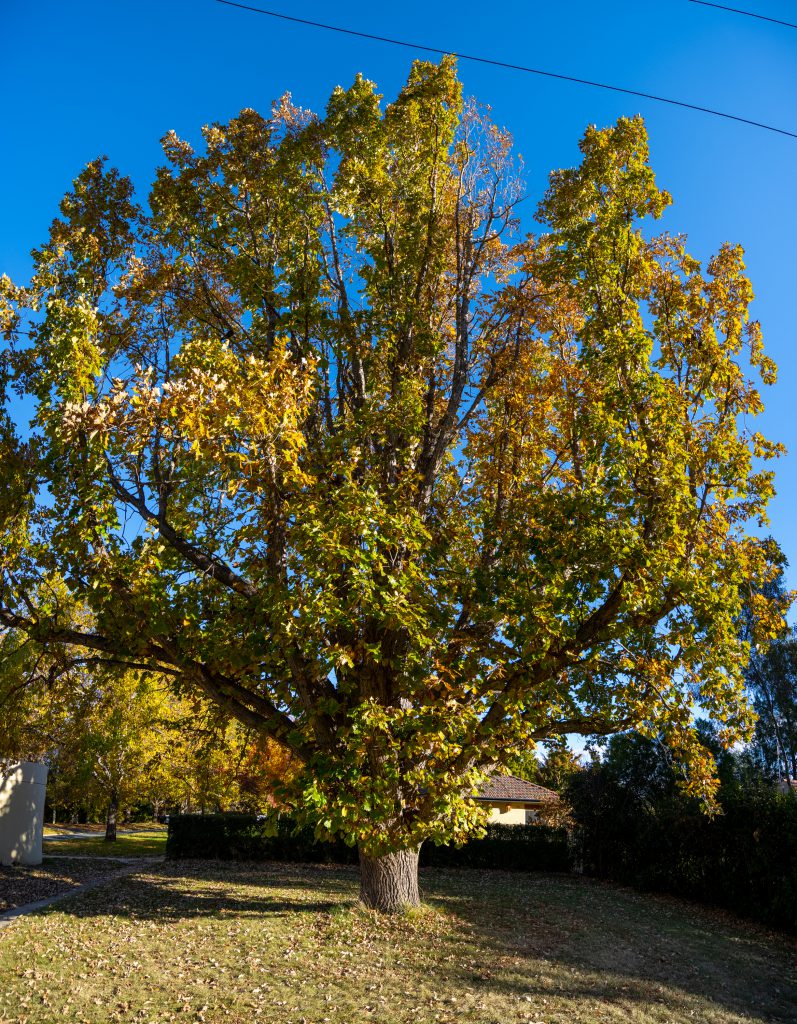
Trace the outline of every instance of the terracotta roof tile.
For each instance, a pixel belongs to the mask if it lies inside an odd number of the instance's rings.
[[[532,802],[551,802],[560,800],[558,794],[554,791],[511,775],[501,775],[495,774],[483,786],[476,799],[491,802],[509,801]]]

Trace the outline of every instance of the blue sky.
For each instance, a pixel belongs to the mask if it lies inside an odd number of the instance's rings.
[[[274,98],[289,90],[297,103],[321,111],[334,85],[347,85],[360,70],[391,99],[406,76],[413,51],[293,25],[204,0],[84,0],[79,5],[53,0],[3,0],[3,51],[0,84],[7,103],[0,164],[0,271],[21,282],[30,274],[29,250],[43,241],[61,196],[85,162],[102,153],[132,178],[144,197],[160,158],[159,139],[171,129],[195,142],[202,124],[230,118],[245,106],[266,111]],[[649,128],[654,169],[676,201],[664,219],[667,230],[689,233],[691,251],[704,260],[726,239],[744,244],[767,348],[780,366],[779,383],[764,394],[767,410],[757,427],[787,445],[791,453],[779,462],[771,529],[791,561],[790,584],[797,587],[797,415],[797,360],[794,305],[797,202],[794,190],[797,140],[644,100],[462,61],[460,71],[466,92],[491,105],[495,120],[511,130],[525,162],[530,211],[543,190],[549,170],[577,162],[577,142],[587,123],[609,124],[619,116],[643,113]],[[574,0],[564,5],[512,0],[499,4],[405,1],[402,5],[270,0],[276,10],[307,18],[662,94],[797,131],[797,31],[678,0]],[[744,0],[745,8],[773,18],[796,21],[794,0]]]

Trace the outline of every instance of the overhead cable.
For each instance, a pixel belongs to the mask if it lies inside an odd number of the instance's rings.
[[[784,21],[745,10],[730,7],[710,2],[707,0],[689,0],[689,2],[708,7],[749,17],[787,27],[797,29],[797,24]]]
[[[594,81],[531,67],[407,41],[328,24],[227,0],[216,0],[216,2],[239,9],[302,25],[440,55],[449,55],[465,60],[522,72],[638,97],[719,117],[797,139],[797,133],[778,127],[700,105],[614,85]]]

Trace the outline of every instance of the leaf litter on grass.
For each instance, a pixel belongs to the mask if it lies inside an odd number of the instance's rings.
[[[0,914],[19,907],[66,892],[88,882],[111,876],[119,871],[121,864],[104,859],[51,859],[45,858],[40,866],[17,865],[13,866],[0,866]]]
[[[733,1024],[797,1020],[794,942],[731,919],[672,901],[566,877],[462,871],[426,871],[422,881],[428,903],[421,911],[389,919],[358,907],[356,872],[335,866],[259,865],[193,861],[165,864],[88,893],[14,925],[0,945],[0,1023],[5,1024],[89,1024],[181,1021],[286,1024],[492,1024],[693,1024]]]

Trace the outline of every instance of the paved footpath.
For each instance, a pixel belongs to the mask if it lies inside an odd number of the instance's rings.
[[[95,838],[101,837],[102,833],[96,832],[87,832],[76,831],[72,832],[66,832],[49,835],[45,834],[42,842],[47,843],[55,841]]]
[[[18,918],[44,908],[52,904],[90,890],[115,881],[120,878],[137,872],[153,865],[163,862],[164,857],[140,857],[136,858],[102,858],[106,860],[122,861],[122,866],[114,874],[86,882],[50,897],[17,907],[0,915],[0,930],[10,925]],[[77,859],[66,855],[56,855],[58,859]]]
[[[43,839],[43,843],[66,840],[78,840],[104,837],[104,832],[98,831],[82,831],[77,830],[68,832],[61,832],[54,834],[44,834]],[[157,836],[164,835],[165,831],[161,829],[146,829],[134,830],[120,829],[116,832],[118,837],[139,836]]]

